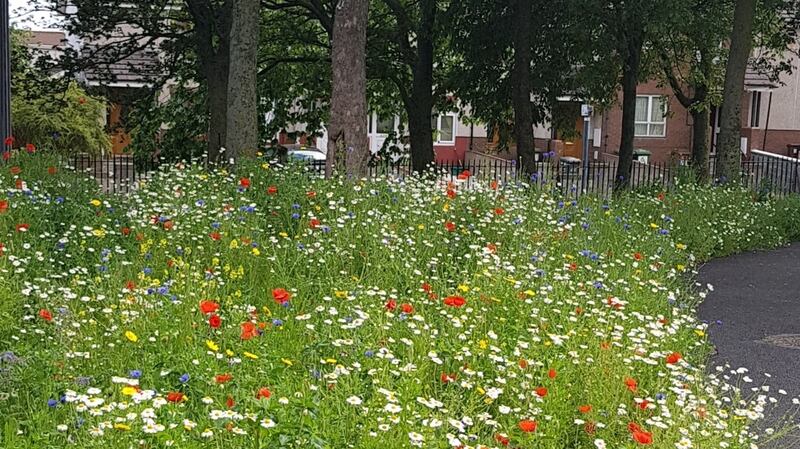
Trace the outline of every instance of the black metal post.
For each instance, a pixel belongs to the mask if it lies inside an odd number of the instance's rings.
[[[11,121],[11,78],[10,55],[10,27],[9,0],[0,0],[0,142],[2,145],[0,153],[10,150],[3,141],[12,136]]]

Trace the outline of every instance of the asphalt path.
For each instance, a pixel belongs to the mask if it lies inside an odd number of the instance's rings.
[[[768,394],[781,400],[778,406],[768,412],[768,423],[795,412],[797,407],[791,403],[791,398],[800,397],[800,242],[777,250],[746,253],[710,261],[700,268],[697,280],[702,291],[708,283],[714,286],[698,309],[699,317],[710,324],[709,337],[715,348],[709,367],[728,364],[734,369],[745,367],[753,383],[739,383],[744,388],[766,385],[770,387]],[[786,448],[800,448],[800,436],[795,433],[793,438],[785,438],[773,447]],[[778,394],[779,389],[785,390],[787,395]],[[800,422],[800,417],[793,417],[793,422]]]

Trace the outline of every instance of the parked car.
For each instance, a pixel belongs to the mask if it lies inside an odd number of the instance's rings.
[[[290,160],[295,160],[306,161],[314,163],[323,163],[326,158],[326,154],[321,150],[317,148],[300,144],[284,144],[286,145],[271,146],[266,149],[264,153],[265,157],[270,160],[281,159],[281,148],[285,148],[286,154]]]

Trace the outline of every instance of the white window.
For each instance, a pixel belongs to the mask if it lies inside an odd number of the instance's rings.
[[[760,125],[761,94],[760,91],[753,91],[751,97],[750,120],[750,128],[758,128]]]
[[[640,137],[665,137],[666,123],[667,105],[666,98],[662,96],[636,96],[635,124],[635,136]]]
[[[432,117],[431,125],[435,134],[437,144],[447,143],[451,144],[455,142],[455,136],[456,116],[453,114],[440,114]]]

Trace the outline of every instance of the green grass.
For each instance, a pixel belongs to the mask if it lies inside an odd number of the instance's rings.
[[[748,447],[757,434],[749,429],[763,416],[763,403],[739,400],[739,391],[706,372],[706,326],[694,317],[699,293],[689,288],[697,261],[755,248],[772,248],[800,235],[799,199],[756,201],[748,191],[684,186],[670,192],[637,192],[607,203],[590,196],[574,202],[510,184],[493,191],[488,182],[472,190],[431,180],[348,182],[315,179],[296,168],[282,169],[251,161],[239,167],[237,174],[174,166],[128,197],[102,196],[93,183],[61,170],[50,174],[51,159],[39,154],[16,156],[0,173],[9,208],[0,214],[0,300],[0,405],[2,441],[6,448],[95,447],[400,448],[415,445],[428,448],[462,447],[633,448],[652,438],[652,448]],[[199,307],[202,300],[219,304],[220,328],[213,328]],[[286,289],[292,296],[285,305],[275,300],[274,289]],[[242,338],[244,322],[261,331],[252,338]],[[522,432],[520,421],[536,421],[535,432]],[[465,298],[463,307],[448,306],[454,295]],[[215,381],[223,373],[233,376],[226,384]]]

